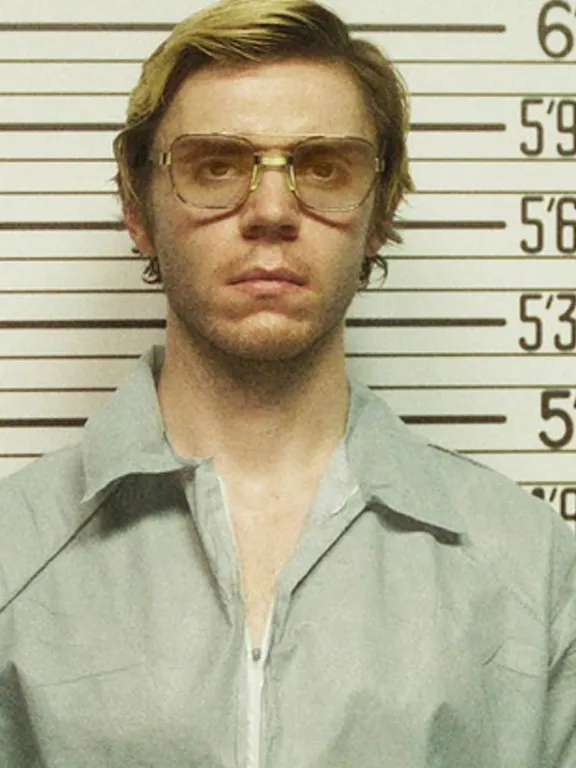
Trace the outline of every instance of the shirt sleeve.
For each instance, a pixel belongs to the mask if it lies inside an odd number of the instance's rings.
[[[17,541],[13,527],[7,523],[7,510],[17,509],[13,503],[13,498],[4,488],[0,494],[0,668],[0,768],[40,768],[42,763],[39,757],[31,724],[16,668],[12,660],[14,643],[14,618],[10,599],[12,592],[10,588],[7,564],[7,553],[10,546],[19,553],[21,548],[13,546]]]
[[[557,589],[560,595],[553,614],[550,635],[552,655],[548,684],[547,706],[545,715],[544,753],[543,768],[576,768],[576,555],[571,547],[572,557],[566,558],[569,541],[563,539],[566,543],[566,547],[561,544],[556,547],[555,566]]]
[[[0,765],[4,768],[40,768],[41,764],[36,746],[33,731],[14,665],[7,664],[0,672]]]

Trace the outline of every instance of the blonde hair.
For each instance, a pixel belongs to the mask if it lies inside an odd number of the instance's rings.
[[[346,67],[357,83],[374,123],[384,168],[378,180],[372,227],[382,243],[402,241],[393,219],[399,203],[413,187],[408,167],[406,140],[408,128],[408,100],[402,80],[390,60],[374,45],[368,41],[351,37],[345,23],[331,11],[312,0],[222,0],[178,23],[170,35],[144,63],[139,81],[130,95],[125,126],[113,142],[118,169],[115,178],[123,204],[134,206],[148,225],[149,219],[147,206],[151,169],[148,156],[158,127],[180,86],[190,75],[211,64],[245,64],[297,58],[340,63]],[[360,278],[362,286],[367,284],[373,264],[377,263],[386,272],[385,258],[378,255],[364,262]],[[158,260],[151,254],[144,275],[148,282],[161,282]]]

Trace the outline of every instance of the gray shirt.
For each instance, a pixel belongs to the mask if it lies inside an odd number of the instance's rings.
[[[376,395],[352,382],[347,431],[322,482],[295,554],[279,576],[265,649],[251,670],[235,545],[220,480],[209,457],[184,461],[174,454],[165,436],[154,388],[162,351],[153,349],[85,428],[81,444],[44,457],[0,484],[0,766],[6,768],[364,768],[576,768],[576,541],[555,513],[499,474],[413,435]]]

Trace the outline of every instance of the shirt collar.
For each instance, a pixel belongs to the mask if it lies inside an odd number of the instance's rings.
[[[352,471],[358,479],[365,499],[384,506],[400,514],[436,528],[440,528],[456,534],[466,533],[467,527],[453,498],[443,472],[444,462],[439,460],[438,449],[411,431],[391,410],[382,399],[365,387],[352,380],[350,384],[350,406],[346,438],[348,457]]]
[[[86,481],[85,501],[90,499],[120,478],[133,474],[148,474],[172,472],[182,468],[182,463],[177,460],[166,439],[156,393],[156,380],[162,364],[164,352],[162,347],[152,347],[140,360],[135,368],[121,384],[113,397],[89,419],[86,425],[82,447]]]
[[[357,480],[366,501],[382,505],[404,516],[456,533],[465,533],[465,525],[449,493],[448,487],[442,476],[434,448],[412,433],[381,399],[365,387],[350,380],[350,404],[345,440],[346,451],[352,474]],[[133,371],[122,383],[115,394],[87,423],[82,447],[86,479],[85,501],[90,500],[117,480],[132,474],[170,473],[180,470],[185,462],[189,466],[199,465],[203,460],[199,459],[184,462],[174,454],[166,437],[156,393],[156,382],[165,353],[161,347],[153,347],[139,362]]]

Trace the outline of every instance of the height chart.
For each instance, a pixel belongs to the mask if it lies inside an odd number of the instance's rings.
[[[510,0],[498,2],[403,0],[333,0],[328,4],[343,16],[354,31],[383,47],[397,63],[412,95],[410,154],[417,190],[398,213],[405,244],[388,249],[389,275],[356,298],[349,315],[347,341],[350,372],[378,391],[415,430],[513,477],[530,491],[549,500],[575,531],[576,527],[576,21],[576,0]],[[142,262],[131,254],[113,186],[112,138],[122,125],[128,92],[137,78],[141,62],[169,32],[174,23],[206,3],[177,0],[131,4],[69,0],[33,0],[0,8],[0,476],[16,470],[38,455],[76,440],[87,416],[102,403],[150,343],[162,343],[165,306],[162,292],[141,282]]]

